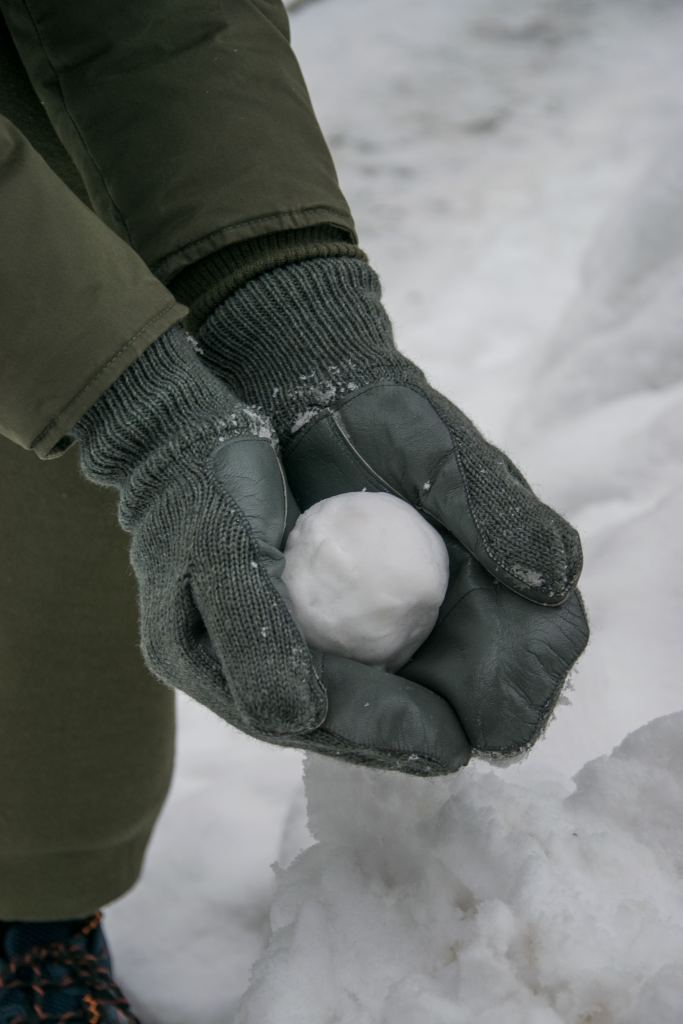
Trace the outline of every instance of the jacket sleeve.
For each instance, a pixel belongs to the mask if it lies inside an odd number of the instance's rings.
[[[56,131],[83,178],[95,212],[137,251],[162,282],[228,245],[282,232],[307,231],[325,224],[327,234],[296,237],[294,242],[356,244],[355,228],[289,39],[288,17],[280,0],[27,0],[0,0],[1,9],[26,69]]]
[[[0,118],[0,433],[43,459],[59,455],[72,443],[67,432],[123,370],[168,327],[185,317],[187,311],[150,272],[138,255],[92,213],[50,168],[9,120]]]

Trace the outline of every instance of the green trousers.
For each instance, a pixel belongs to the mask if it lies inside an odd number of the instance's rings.
[[[124,893],[138,878],[147,842],[169,787],[174,754],[174,693],[149,676],[138,648],[135,581],[128,563],[128,539],[116,522],[114,492],[92,486],[79,474],[76,448],[57,460],[43,462],[4,438],[0,439],[0,478],[3,482],[0,540],[0,911],[0,919],[56,919],[87,914]]]
[[[356,232],[289,43],[287,17],[280,0],[71,0],[0,0],[0,435],[0,822],[0,919],[48,920],[85,915],[123,894],[138,878],[148,841],[168,790],[174,753],[174,693],[149,676],[139,651],[136,582],[128,560],[128,539],[116,521],[116,492],[96,487],[80,476],[77,449],[65,442],[71,426],[138,354],[172,323],[250,275],[290,259],[318,255],[321,245],[354,244]]]

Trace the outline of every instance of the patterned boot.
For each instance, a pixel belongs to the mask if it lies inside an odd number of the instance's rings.
[[[0,923],[0,1024],[131,1024],[140,1024],[112,976],[112,964],[101,923],[102,915],[99,911],[89,919],[44,923],[18,922]]]

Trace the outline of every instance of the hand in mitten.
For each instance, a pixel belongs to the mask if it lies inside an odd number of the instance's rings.
[[[289,610],[281,579],[283,539],[298,513],[286,483],[268,419],[243,403],[201,363],[190,336],[176,326],[151,345],[94,404],[72,431],[81,443],[81,471],[94,483],[119,488],[118,522],[131,534],[130,559],[138,581],[141,647],[147,666],[164,683],[179,688],[240,729],[268,741],[329,752],[352,760],[427,773],[454,769],[467,757],[468,749],[455,715],[441,698],[428,692],[426,712],[419,724],[412,721],[413,701],[389,693],[382,723],[390,716],[394,727],[388,740],[380,728],[357,734],[343,728],[339,735],[319,726],[330,717],[319,663],[308,649]],[[402,685],[408,694],[422,691],[420,684],[406,680]],[[405,736],[418,741],[417,753],[407,742]]]
[[[587,644],[588,626],[576,585],[583,562],[578,534],[562,517],[540,501],[506,455],[485,440],[468,418],[429,383],[420,369],[395,348],[376,273],[360,258],[337,257],[302,261],[260,275],[222,302],[204,323],[198,334],[204,361],[247,400],[272,418],[280,438],[283,463],[297,503],[303,508],[333,494],[365,488],[390,492],[413,504],[442,533],[450,554],[451,581],[435,630],[408,664],[395,676],[339,658],[325,658],[323,673],[331,702],[345,701],[347,718],[361,719],[368,692],[383,691],[409,680],[440,696],[454,710],[473,749],[492,756],[511,756],[529,747],[544,730],[570,669]]]

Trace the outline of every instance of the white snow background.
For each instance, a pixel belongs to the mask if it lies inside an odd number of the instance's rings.
[[[174,788],[151,847],[143,880],[131,895],[107,910],[107,922],[120,978],[147,1024],[679,1024],[683,1019],[683,700],[680,686],[683,519],[683,3],[673,0],[319,0],[292,12],[293,40],[364,244],[380,274],[399,345],[519,464],[544,500],[558,508],[581,530],[586,557],[582,584],[594,636],[573,680],[571,699],[524,763],[503,769],[476,763],[446,780],[423,781],[310,759],[302,783],[302,756],[248,740],[197,706],[181,700],[178,763]]]

